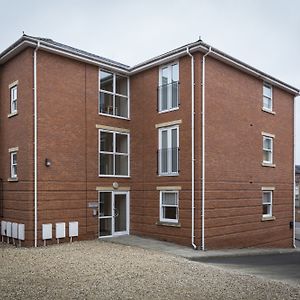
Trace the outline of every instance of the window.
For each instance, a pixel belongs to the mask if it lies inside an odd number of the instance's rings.
[[[266,83],[264,83],[263,88],[263,109],[270,111],[272,111],[273,107],[272,98],[272,86]]]
[[[129,134],[125,133],[114,132],[105,130],[99,130],[99,174],[102,176],[129,176]]]
[[[161,191],[160,194],[160,221],[163,222],[169,222],[178,223],[179,217],[178,196],[178,192],[176,191]]]
[[[273,138],[268,136],[263,136],[263,163],[270,164],[274,163],[273,162]]]
[[[17,112],[17,101],[18,87],[19,86],[15,85],[10,88],[10,114],[16,114]]]
[[[17,153],[15,150],[14,152],[10,152],[10,178],[15,179],[17,178]]]
[[[158,91],[158,111],[160,112],[169,111],[178,108],[179,104],[179,67],[178,63],[174,63],[166,66],[163,66],[160,70],[159,84]]]
[[[262,207],[263,213],[262,211],[263,217],[272,217],[272,191],[263,191],[262,202]]]
[[[114,73],[102,70],[100,70],[100,82],[99,105],[99,113],[112,116],[124,118],[129,118],[129,82],[128,78],[124,76],[118,75]]]
[[[171,126],[173,127],[159,128],[159,143],[158,158],[158,162],[159,170],[158,171],[159,175],[177,175],[179,171],[179,126]]]

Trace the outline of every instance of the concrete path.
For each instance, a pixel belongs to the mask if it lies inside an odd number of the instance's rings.
[[[227,270],[231,270],[275,280],[281,281],[300,288],[300,248],[296,249],[256,249],[252,248],[242,249],[214,250],[204,251],[194,250],[190,247],[181,246],[175,244],[152,239],[139,237],[130,235],[104,239],[101,240],[114,243],[167,253],[173,255],[183,257],[193,261],[198,261],[207,264],[212,264]]]
[[[272,254],[291,253],[300,251],[300,249],[275,249],[269,248],[259,249],[255,248],[237,249],[214,250],[204,251],[198,250],[194,250],[190,247],[183,246],[171,243],[148,238],[140,237],[132,235],[127,235],[123,236],[102,239],[102,241],[106,241],[119,244],[138,247],[150,250],[159,251],[174,255],[183,257],[192,260],[197,260],[205,258],[218,257],[230,257],[254,255],[263,255]]]

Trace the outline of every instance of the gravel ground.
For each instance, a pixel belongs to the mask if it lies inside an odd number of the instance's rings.
[[[247,275],[230,272],[220,268],[153,251],[99,241],[87,241],[36,248],[18,248],[0,243],[0,299],[155,299],[300,299],[300,289],[282,283]]]

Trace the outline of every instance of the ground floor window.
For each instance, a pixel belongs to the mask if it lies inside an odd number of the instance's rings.
[[[271,217],[272,215],[272,204],[273,192],[271,191],[263,191],[262,202],[262,213],[263,217]]]
[[[160,191],[160,221],[165,222],[170,222],[177,223],[179,219],[179,195],[178,191]]]

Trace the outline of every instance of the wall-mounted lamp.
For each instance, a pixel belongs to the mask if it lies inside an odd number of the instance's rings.
[[[51,161],[50,159],[46,158],[45,161],[45,165],[46,167],[50,167],[52,162]]]

